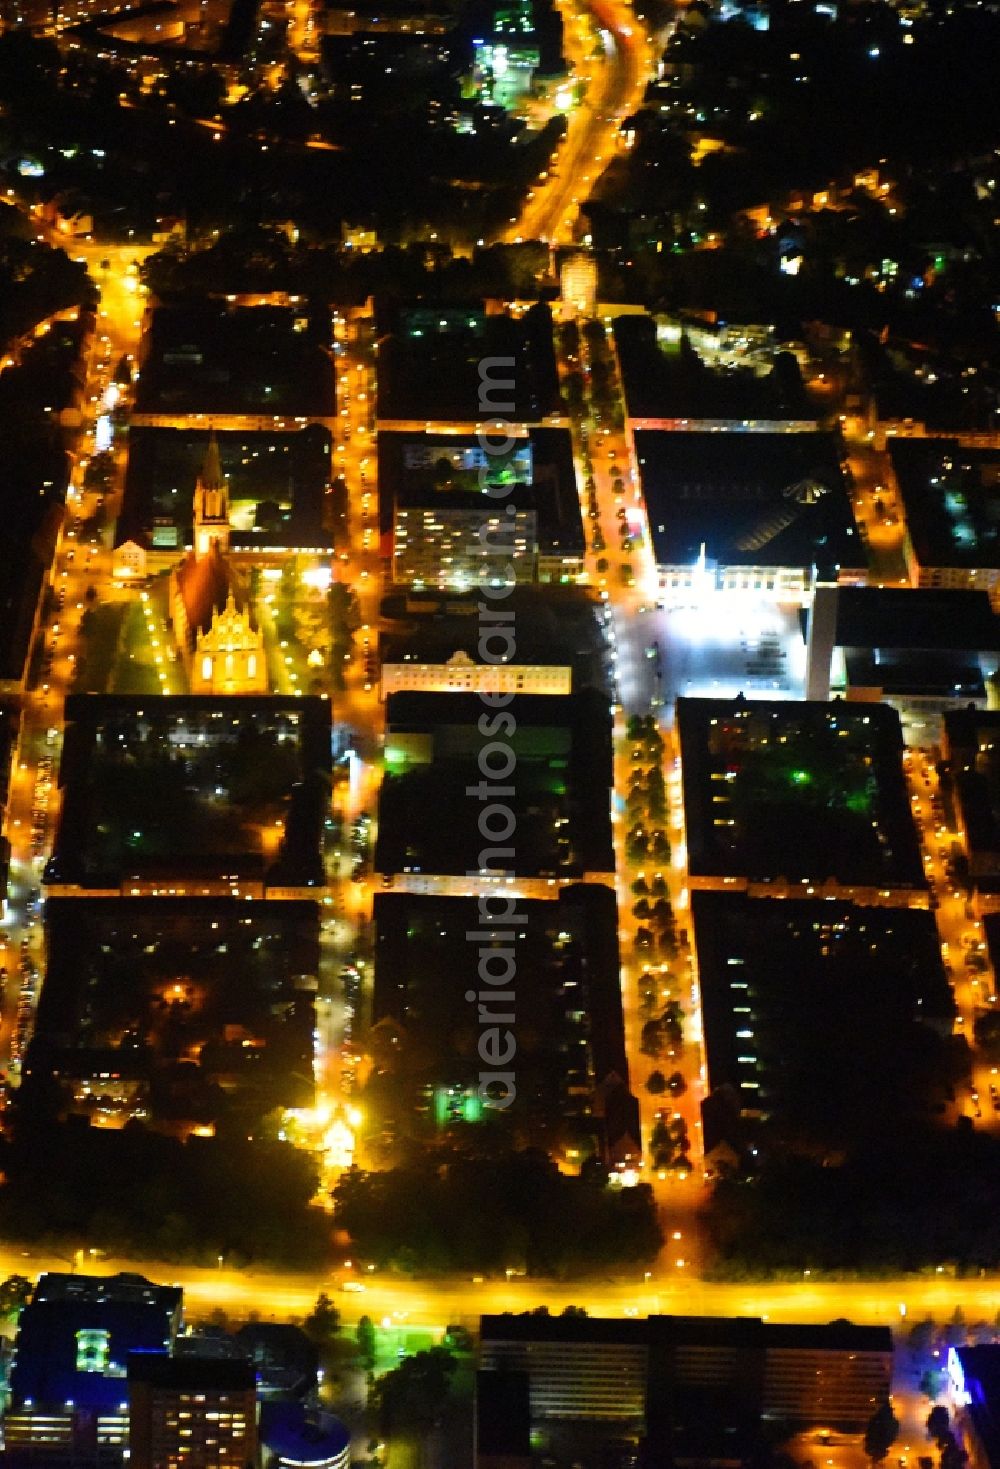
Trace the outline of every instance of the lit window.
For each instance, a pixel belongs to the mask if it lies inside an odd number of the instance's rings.
[[[109,1334],[107,1330],[99,1329],[82,1329],[76,1333],[76,1371],[82,1373],[105,1373],[109,1356]]]

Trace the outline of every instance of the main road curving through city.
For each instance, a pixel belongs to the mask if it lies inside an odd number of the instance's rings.
[[[581,58],[578,68],[589,60],[590,78],[580,103],[567,113],[567,132],[545,177],[538,181],[519,215],[506,232],[506,240],[543,240],[554,245],[572,243],[580,206],[619,148],[620,123],[639,105],[653,65],[654,49],[646,33],[646,23],[634,17],[630,0],[589,0],[581,12],[564,13],[569,36],[569,22],[580,14],[589,20],[601,37],[602,49],[590,58]]]

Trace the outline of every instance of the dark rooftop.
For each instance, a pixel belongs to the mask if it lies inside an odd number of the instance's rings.
[[[351,1443],[351,1433],[337,1417],[327,1412],[306,1411],[301,1404],[280,1402],[261,1404],[260,1440],[281,1462],[304,1465],[331,1461],[346,1451]]]
[[[813,616],[821,606],[820,598],[836,597],[835,643],[844,649],[849,686],[881,689],[884,697],[934,697],[948,700],[985,699],[984,665],[989,673],[1000,658],[1000,618],[993,612],[988,594],[980,591],[846,587],[818,590]]]
[[[564,886],[553,900],[519,899],[517,909],[520,923],[495,945],[511,951],[517,968],[518,1022],[535,1040],[519,1059],[518,1101],[541,1126],[582,1106],[586,1116],[592,1092],[612,1073],[628,1081],[620,985],[616,895],[603,884]],[[412,1087],[441,1085],[476,1086],[481,1068],[467,993],[479,989],[478,967],[484,946],[469,942],[468,935],[483,926],[477,899],[404,893],[379,893],[374,897],[375,967],[372,1022],[391,1021],[401,1027],[410,1060],[405,1070]]]
[[[574,877],[613,870],[610,818],[611,722],[606,696],[588,688],[566,696],[515,695],[506,711],[517,721],[510,741],[517,763],[511,807],[516,819],[513,864],[518,874]],[[480,779],[477,755],[486,741],[478,724],[484,708],[476,694],[398,693],[387,698],[386,775],[381,789],[376,867],[381,872],[465,873],[478,867],[483,848],[506,847],[507,843],[484,842],[478,825],[479,805],[464,793]],[[449,811],[449,823],[440,822],[440,811]],[[494,857],[494,866],[508,859]]]
[[[319,1356],[317,1348],[300,1327],[286,1323],[264,1322],[247,1322],[234,1333],[234,1341],[254,1365],[257,1373],[259,1394],[271,1398],[278,1396],[302,1397],[315,1386]]]
[[[20,713],[15,704],[0,701],[0,812],[5,808],[9,793],[9,782],[11,771],[11,753],[16,740],[20,721]]]
[[[985,870],[984,862],[992,868],[1000,859],[1000,711],[962,709],[946,711],[944,718],[944,731],[956,796],[960,807],[962,824],[974,874],[978,877],[997,876],[996,872]]]
[[[42,1276],[29,1305],[20,1314],[11,1382],[12,1405],[19,1411],[27,1404],[62,1412],[69,1402],[77,1408],[117,1413],[127,1396],[126,1365],[129,1353],[135,1349],[163,1352],[171,1343],[179,1316],[181,1297],[180,1288],[156,1287],[139,1277],[79,1278],[79,1289],[64,1287],[60,1277]],[[92,1352],[82,1346],[83,1333],[93,1337]]]
[[[250,1361],[204,1355],[178,1356],[156,1351],[136,1350],[129,1354],[127,1366],[129,1384],[139,1383],[168,1392],[250,1392],[255,1390],[257,1377]]]
[[[612,1345],[647,1346],[654,1317],[643,1319],[619,1319],[546,1314],[533,1312],[515,1313],[482,1314],[480,1321],[480,1339],[482,1343],[511,1341],[594,1342]]]
[[[396,306],[382,303],[379,310],[378,389],[378,418],[384,422],[409,420],[463,422],[495,420],[499,416],[514,423],[536,423],[559,410],[559,387],[552,337],[552,321],[549,306],[538,303],[519,319],[507,314],[485,312],[480,301],[461,307],[422,302]],[[490,402],[483,404],[480,366],[488,359],[500,359],[487,383]]]
[[[692,876],[738,876],[753,880],[804,881],[818,887],[831,880],[843,886],[924,887],[926,882],[902,766],[903,742],[899,716],[888,706],[865,703],[783,702],[681,698],[676,703],[681,746],[688,863]]]
[[[891,1355],[893,1351],[892,1330],[886,1326],[856,1324],[847,1320],[835,1320],[828,1323],[765,1323],[764,1330],[765,1343],[768,1348],[807,1350],[834,1350],[864,1352],[874,1352]]]
[[[853,690],[879,688],[881,697],[887,699],[929,698],[949,700],[971,699],[985,702],[987,695],[983,672],[977,661],[964,653],[893,650],[848,651],[845,660],[848,684]]]
[[[890,439],[889,451],[903,503],[908,533],[917,561],[923,567],[1000,568],[1000,449],[965,449],[955,439]]]
[[[404,86],[410,81],[425,87],[446,88],[450,79],[457,80],[462,68],[461,50],[453,45],[450,37],[413,31],[385,30],[368,30],[324,35],[322,42],[323,71],[331,81],[365,89],[366,97],[389,91],[393,81]]]
[[[996,431],[996,384],[994,374],[981,363],[975,377],[967,377],[959,363],[935,354],[932,358],[925,356],[919,367],[914,364],[895,371],[884,361],[877,367],[878,377],[874,389],[879,421],[909,419],[925,425],[933,433],[959,433]]]
[[[24,1086],[41,1110],[47,1087],[58,1077],[72,1094],[79,1078],[88,1082],[85,1097],[55,1103],[63,1111],[77,1111],[98,1120],[115,1107],[102,1095],[102,1079],[133,1076],[145,1083],[143,1110],[161,1124],[183,1121],[239,1125],[246,1136],[277,1106],[306,1106],[313,1100],[314,985],[319,968],[319,908],[311,901],[243,901],[233,898],[69,899],[49,899],[45,911],[47,965],[25,1068]]]
[[[51,564],[62,519],[62,508],[50,498],[42,499],[38,482],[17,485],[24,476],[15,466],[10,483],[5,484],[0,507],[2,514],[0,521],[0,682],[20,684],[28,669],[32,629],[47,570]],[[65,489],[66,474],[61,462],[57,472],[61,491]]]
[[[695,565],[703,548],[708,559],[721,565],[817,567],[825,580],[835,579],[839,567],[864,567],[866,559],[842,476],[835,437],[819,433],[736,433],[637,431],[634,437],[656,560],[659,565]]]
[[[0,493],[0,683],[20,684],[29,666],[32,627],[47,570],[52,560],[62,517],[71,464],[57,416],[62,408],[77,402],[82,391],[83,365],[82,348],[94,318],[84,310],[76,321],[54,321],[40,337],[18,346],[16,363],[0,373],[0,459],[4,465]],[[14,284],[15,270],[12,259],[6,263],[4,279],[11,287],[2,304],[11,311],[10,326],[26,310],[33,312],[27,295],[19,307],[14,304],[22,287]]]
[[[1000,619],[993,610],[988,593],[974,590],[905,589],[843,586],[837,589],[836,643],[843,647],[983,652],[1000,652]]]
[[[406,692],[393,693],[387,701],[387,725],[391,732],[424,729],[433,734],[435,741],[449,728],[476,730],[483,705],[478,695],[469,693]],[[592,699],[586,696],[590,691],[557,698],[542,695],[517,694],[509,706],[516,719],[517,728],[577,730],[584,722],[584,711],[590,714]],[[510,738],[516,741],[516,730]],[[525,752],[530,759],[530,747]]]
[[[248,1354],[239,1346],[238,1342],[221,1327],[210,1325],[204,1325],[177,1336],[173,1349],[175,1355],[198,1358],[211,1357],[218,1359],[246,1361]]]
[[[829,900],[778,901],[772,898],[694,891],[691,911],[698,962],[709,1091],[729,1088],[740,1113],[769,1126],[768,1136],[791,1145],[845,1146],[873,1127],[877,1130],[909,1114],[928,1114],[945,1093],[951,1074],[945,1061],[956,1008],[942,961],[933,913],[924,910],[863,907]]]
[[[847,1321],[820,1325],[787,1325],[750,1317],[727,1317],[652,1315],[644,1319],[619,1319],[527,1313],[484,1314],[480,1321],[480,1337],[483,1342],[526,1341],[606,1343],[610,1345],[727,1345],[737,1348],[758,1348],[795,1346],[814,1349],[892,1352],[892,1330],[881,1326],[859,1326]]]
[[[415,24],[447,21],[450,26],[454,24],[458,7],[454,0],[323,0],[323,10],[328,13],[343,9],[348,3],[352,17],[355,13],[374,22],[385,16],[401,19],[413,19]]]
[[[476,1372],[476,1447],[478,1456],[521,1457],[527,1462],[531,1453],[530,1384],[529,1374],[521,1371],[496,1370]]]
[[[32,1296],[33,1302],[83,1301],[101,1303],[105,1302],[137,1305],[154,1304],[170,1312],[179,1310],[182,1298],[181,1287],[159,1285],[138,1274],[130,1272],[119,1272],[114,1275],[92,1276],[62,1272],[45,1272],[39,1278]]]
[[[136,413],[228,413],[288,417],[331,417],[335,411],[334,363],[296,323],[300,316],[294,308],[232,307],[214,300],[190,305],[156,307],[142,347],[135,403]]]
[[[66,731],[60,773],[63,801],[55,845],[45,880],[102,888],[120,885],[126,877],[201,875],[215,878],[237,871],[277,885],[316,885],[323,881],[321,844],[330,757],[330,703],[317,697],[74,695],[65,700]],[[283,830],[276,851],[261,833],[275,830],[278,822]]]
[[[816,419],[809,408],[797,361],[790,353],[779,354],[776,364],[768,373],[759,375],[748,368],[736,370],[712,367],[704,363],[687,341],[669,347],[657,342],[655,321],[651,317],[624,315],[615,319],[613,328],[629,418],[648,419],[806,421]]]

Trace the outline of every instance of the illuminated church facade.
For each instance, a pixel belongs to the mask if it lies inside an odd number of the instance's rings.
[[[228,557],[230,524],[228,487],[222,469],[217,443],[213,434],[194,492],[193,549],[170,575],[170,613],[174,634],[187,671],[190,690],[193,694],[260,694],[268,692],[267,664],[262,631],[257,624],[245,584]]]

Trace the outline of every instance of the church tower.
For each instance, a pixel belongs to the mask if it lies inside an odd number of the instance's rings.
[[[227,555],[230,537],[228,488],[222,469],[215,432],[210,435],[205,459],[195,487],[193,501],[194,547],[171,573],[170,590],[171,619],[189,681],[190,692],[197,694],[260,694],[268,691],[268,672],[263,632],[254,620],[250,601],[242,582]]]
[[[228,488],[222,469],[217,439],[213,430],[210,436],[204,462],[196,483],[193,502],[194,520],[194,548],[196,556],[202,557],[210,553],[214,542],[222,553],[228,550],[230,532]]]

